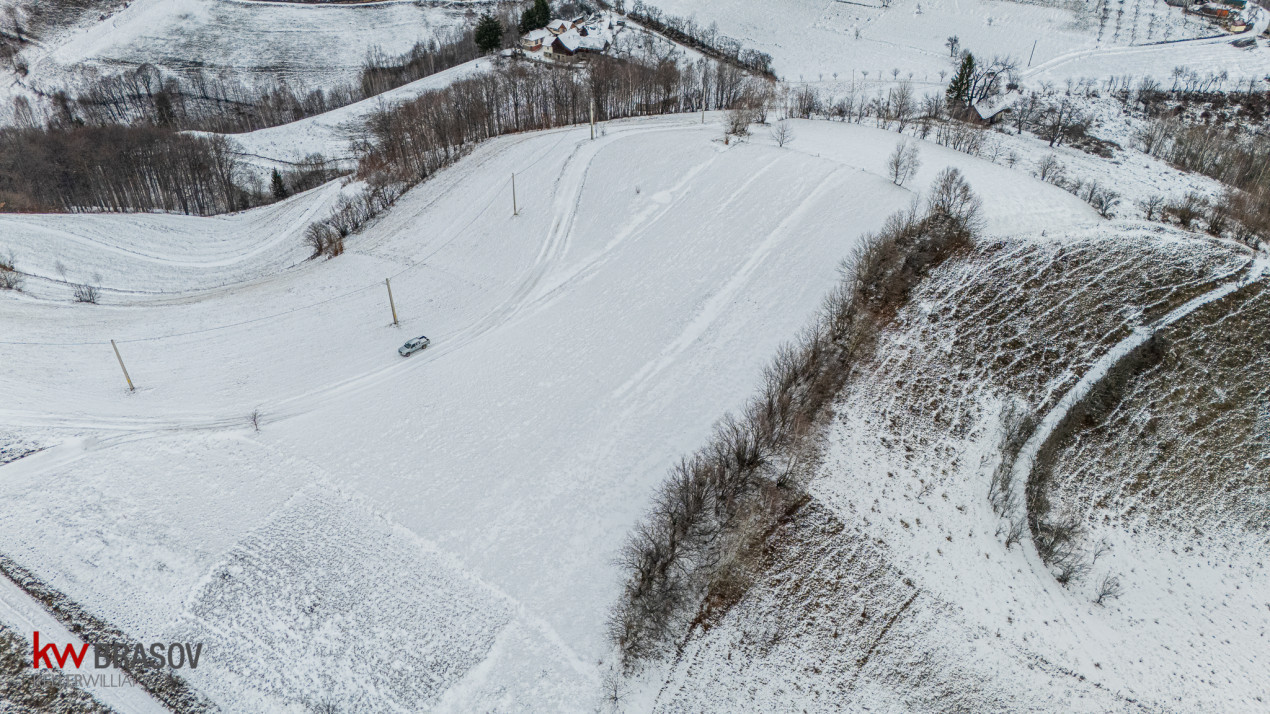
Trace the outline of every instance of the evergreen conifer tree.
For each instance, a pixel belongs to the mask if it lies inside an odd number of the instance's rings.
[[[289,194],[282,177],[278,170],[274,167],[271,177],[271,189],[273,196],[276,200],[281,200],[286,198]]]
[[[946,96],[950,104],[955,103],[963,105],[967,103],[975,69],[975,62],[972,54],[967,52],[964,56],[958,71],[953,77],[946,91]]]
[[[501,47],[503,30],[501,23],[488,12],[482,15],[477,23],[474,39],[479,49],[485,53],[497,50]]]
[[[520,32],[527,33],[533,30],[543,28],[551,19],[551,10],[548,0],[535,0],[533,7],[523,13],[520,22]]]

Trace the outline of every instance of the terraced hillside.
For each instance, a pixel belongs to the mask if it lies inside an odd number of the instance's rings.
[[[854,375],[814,447],[803,458],[812,501],[768,539],[762,578],[724,617],[688,633],[678,656],[646,676],[665,684],[640,690],[656,711],[753,706],[775,711],[810,709],[872,710],[879,705],[913,710],[1250,711],[1270,694],[1258,673],[1270,659],[1266,638],[1265,506],[1267,471],[1254,438],[1266,380],[1259,372],[1264,281],[1240,282],[1254,264],[1251,253],[1238,246],[1169,230],[1123,225],[1114,228],[982,241],[970,256],[951,260],[931,274],[883,334],[874,359]],[[1242,286],[1161,330],[1163,357],[1116,389],[1096,392],[1108,406],[1060,448],[1048,485],[1052,521],[1071,511],[1080,517],[1071,539],[1074,573],[1036,556],[1023,504],[994,496],[994,477],[1010,467],[1023,440],[1119,344],[1164,317],[1234,285]]]

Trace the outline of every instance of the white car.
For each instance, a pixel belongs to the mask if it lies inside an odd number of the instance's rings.
[[[430,342],[429,338],[425,336],[419,336],[408,341],[397,350],[401,356],[405,357],[422,350],[429,346]]]

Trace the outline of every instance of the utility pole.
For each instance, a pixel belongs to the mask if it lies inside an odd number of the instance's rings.
[[[595,101],[593,97],[590,106],[590,118],[591,140],[595,140]]]
[[[132,382],[128,373],[114,339],[111,339],[111,344],[129,387],[129,390],[135,392],[135,387]]]
[[[518,217],[518,210],[516,198],[515,178],[515,174],[513,172],[511,181],[512,187],[513,209],[513,215]]]
[[[399,326],[398,316],[395,309],[395,305],[391,289],[390,278],[386,278],[385,282],[387,289],[393,320],[393,326]]]
[[[1029,68],[1031,64],[1037,44],[1039,40],[1034,40],[1034,44],[1029,57],[1028,64]]]

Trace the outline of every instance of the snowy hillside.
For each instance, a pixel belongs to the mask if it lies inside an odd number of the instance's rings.
[[[63,303],[4,296],[6,405],[0,417],[53,447],[6,467],[7,508],[1,521],[10,552],[80,602],[140,636],[222,632],[227,617],[260,633],[298,628],[294,601],[260,600],[255,579],[228,593],[207,578],[237,562],[239,549],[299,566],[279,541],[299,490],[326,504],[344,490],[364,494],[367,517],[324,532],[327,562],[363,562],[367,573],[307,565],[267,589],[346,588],[374,577],[374,561],[350,551],[363,528],[389,528],[441,570],[407,568],[418,579],[382,587],[388,601],[421,587],[468,601],[467,585],[489,594],[488,626],[442,611],[407,641],[411,651],[436,651],[436,664],[411,663],[441,678],[424,690],[417,679],[390,685],[391,701],[434,701],[505,688],[585,704],[606,654],[602,624],[618,580],[611,557],[668,464],[703,438],[716,417],[740,401],[775,346],[794,335],[821,297],[853,240],[913,195],[877,175],[895,136],[867,128],[807,123],[794,149],[718,143],[715,126],[662,120],[615,124],[595,143],[576,128],[496,141],[411,195],[340,260],[257,277],[223,258],[207,262],[236,288],[166,297],[160,273],[124,267],[147,252],[154,267],[192,262],[155,240],[121,247],[104,225],[133,221],[122,215],[70,220],[25,218],[14,229],[84,251],[67,270],[101,272],[108,291],[99,306],[67,310]],[[1002,230],[1095,220],[1083,203],[1041,182],[1015,180],[1005,169],[932,145],[922,151],[931,173],[945,164],[963,165],[971,179],[1002,194],[991,206],[992,224]],[[316,657],[273,693],[246,693],[224,670],[199,671],[199,687],[231,709],[256,697],[292,697],[324,670],[341,702],[378,696],[356,672]],[[228,234],[263,257],[277,234],[264,215],[321,200],[322,191],[245,215]],[[323,630],[334,648],[397,620],[390,607],[338,611],[365,623],[353,629]],[[519,657],[499,655],[507,638],[558,664],[560,674],[522,671]],[[405,337],[421,331],[435,341],[426,354],[403,363],[394,350]],[[107,340],[117,339],[139,391],[128,394]],[[391,327],[381,278],[391,275],[403,329]],[[443,655],[461,632],[475,658],[456,662]],[[521,216],[511,217],[509,175],[516,170]],[[1020,211],[1034,196],[1053,207],[1039,217]],[[56,378],[39,365],[51,349],[60,356]],[[196,231],[222,220],[184,219]],[[260,411],[261,433],[252,432],[247,417]],[[33,516],[47,526],[29,538]]]
[[[1222,477],[1212,446],[1176,453],[1188,475],[1135,467],[1099,470],[1100,487],[1060,477],[1053,482],[1089,526],[1081,541],[1089,572],[1067,588],[1057,584],[1046,567],[1006,534],[1011,524],[990,507],[990,476],[1001,458],[1002,409],[1011,405],[1044,413],[1119,340],[1198,296],[1231,283],[1250,267],[1248,252],[1179,235],[1131,230],[1113,235],[1103,230],[1000,242],[935,274],[879,347],[879,360],[840,400],[807,470],[813,501],[779,535],[767,577],[716,625],[693,633],[650,706],[656,711],[729,710],[751,701],[766,711],[826,710],[1127,711],[1256,711],[1270,694],[1261,673],[1267,662],[1264,562],[1269,550],[1255,505],[1212,502],[1193,516],[1174,511],[1166,521],[1146,517],[1161,501],[1130,497],[1125,479],[1146,482],[1151,492],[1181,491],[1180,478]],[[1140,398],[1125,404],[1117,422],[1105,424],[1102,451],[1137,459],[1161,452],[1150,444],[1125,445],[1126,425],[1162,417],[1159,406],[1143,407]],[[1189,382],[1153,380],[1133,388],[1168,403]],[[1264,469],[1249,465],[1259,476],[1240,495],[1264,503]],[[1213,302],[1210,310],[1234,317],[1246,311],[1242,299]],[[1175,407],[1184,423],[1205,403],[1199,400]],[[1188,364],[1180,343],[1165,361]],[[1109,576],[1117,579],[1115,593],[1098,598]],[[1255,397],[1235,407],[1256,410]]]
[[[253,0],[135,0],[103,21],[65,31],[25,53],[30,72],[23,82],[44,91],[52,91],[73,78],[149,64],[174,72],[199,69],[240,81],[282,79],[298,88],[328,87],[354,81],[369,52],[401,55],[417,42],[431,40],[467,23],[471,7],[422,4],[411,0],[389,0],[361,5],[260,2]]]
[[[662,0],[592,16],[591,54],[543,29],[530,44],[496,20],[537,12],[529,2],[135,0],[106,8],[86,2],[74,22],[25,39],[0,14],[0,662],[0,713],[47,696],[47,711],[186,712],[1252,712],[1270,708],[1270,530],[1269,260],[1270,11],[1251,8],[1240,36],[1160,0],[1110,2]],[[138,642],[202,642],[205,663],[124,688],[34,673],[22,663],[36,630],[75,644],[110,634]],[[50,93],[150,64],[132,86],[68,100]],[[393,57],[461,29],[463,52],[435,50],[363,74],[368,56]],[[589,4],[555,4],[549,25],[580,39]],[[643,613],[661,639],[629,647],[627,612]],[[990,115],[953,76],[961,67],[1004,112]],[[647,582],[664,608],[623,609]],[[656,11],[692,20],[696,35],[656,21]],[[220,84],[157,85],[172,75],[225,80]],[[1009,55],[1016,70],[986,77],[992,57]],[[430,346],[407,357],[397,348],[423,334]],[[168,89],[195,108],[180,121]],[[780,422],[781,439],[744,431]]]
[[[1026,74],[1044,73],[1049,80],[1158,72],[1164,77],[1177,65],[1209,65],[1213,59],[1236,76],[1262,76],[1270,67],[1264,52],[1248,53],[1228,46],[1228,39],[1214,44],[1206,53],[1196,53],[1186,44],[1175,46],[1176,41],[1225,34],[1207,22],[1158,0],[1132,0],[1108,10],[1106,22],[1102,21],[1104,2],[1016,2],[1009,0],[909,0],[812,3],[796,0],[757,4],[740,0],[711,0],[707,4],[685,0],[653,0],[648,3],[671,15],[688,19],[772,56],[777,74],[788,81],[824,83],[843,91],[850,86],[870,88],[907,77],[920,86],[942,86],[953,68],[948,40],[957,36],[960,47],[984,58],[996,55],[1013,57]],[[1062,64],[1062,72],[1047,72],[1047,68]]]

